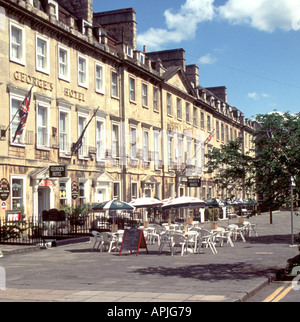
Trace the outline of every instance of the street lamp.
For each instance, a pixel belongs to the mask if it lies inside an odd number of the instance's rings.
[[[293,177],[291,177],[291,236],[292,240],[291,247],[296,246],[298,245],[294,245],[294,241],[293,224],[293,187],[295,186],[295,182]]]

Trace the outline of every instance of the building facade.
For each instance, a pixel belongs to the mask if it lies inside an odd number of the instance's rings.
[[[226,87],[203,88],[199,84],[199,68],[195,65],[186,65],[184,49],[179,49],[156,52],[138,51],[136,47],[136,21],[135,12],[132,8],[98,13],[93,12],[92,0],[0,0],[1,56],[0,92],[2,100],[0,126],[1,133],[0,144],[1,209],[0,217],[5,216],[6,210],[21,208],[27,216],[39,218],[44,209],[57,208],[64,204],[95,203],[115,198],[128,201],[145,195],[162,199],[182,195],[196,196],[203,199],[211,197],[227,197],[226,193],[214,186],[211,176],[204,174],[205,156],[211,149],[239,136],[244,138],[244,150],[250,149],[252,132],[255,124],[244,118],[242,112],[227,103]],[[31,100],[25,127],[22,134],[14,137],[20,121],[19,108],[32,87]],[[81,145],[75,154],[73,148],[84,130]],[[197,185],[190,184],[196,178]],[[211,140],[205,141],[212,134]]]

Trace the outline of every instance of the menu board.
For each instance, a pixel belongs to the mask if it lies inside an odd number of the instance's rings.
[[[136,256],[138,256],[139,250],[141,248],[146,248],[147,253],[149,252],[148,251],[145,239],[143,232],[143,230],[133,229],[127,229],[124,231],[123,240],[121,246],[119,255],[121,255],[122,251],[130,251],[131,253],[134,251],[136,252]]]

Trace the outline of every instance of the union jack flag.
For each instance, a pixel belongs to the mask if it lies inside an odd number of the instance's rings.
[[[32,91],[33,85],[22,103],[18,111],[20,119],[20,122],[17,128],[14,136],[13,141],[14,142],[17,136],[20,136],[23,132],[23,130],[25,127],[29,111],[31,98]]]
[[[208,142],[212,139],[214,131],[214,130],[213,130],[205,141],[204,144],[210,143]]]

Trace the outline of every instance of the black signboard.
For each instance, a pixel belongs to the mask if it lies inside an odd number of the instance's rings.
[[[73,180],[71,190],[72,199],[74,199],[74,200],[78,197],[79,193],[78,184],[75,180],[74,182]]]
[[[0,181],[0,198],[3,202],[4,201],[8,198],[10,192],[10,188],[8,180],[4,178],[3,177]]]
[[[49,166],[49,174],[50,178],[54,178],[56,177],[60,178],[67,177],[67,166],[65,165],[58,165],[54,166]]]
[[[187,185],[187,187],[201,187],[201,179],[194,179],[188,178]]]
[[[66,215],[65,211],[61,210],[60,210],[53,208],[54,209],[44,210],[42,212],[42,217],[43,221],[65,221],[66,219]]]
[[[148,254],[148,251],[145,239],[143,232],[143,230],[133,229],[127,229],[124,231],[123,240],[121,246],[119,255],[121,255],[122,251],[130,251],[131,253],[136,250],[136,256],[138,256],[139,250],[141,248],[146,248]]]

